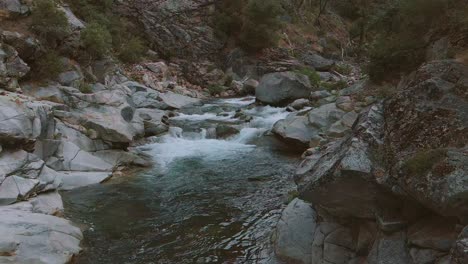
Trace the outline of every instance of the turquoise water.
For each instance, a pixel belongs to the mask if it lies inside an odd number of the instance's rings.
[[[63,193],[68,218],[87,227],[83,244],[84,252],[76,259],[77,263],[273,263],[270,238],[282,207],[288,199],[288,192],[294,189],[292,174],[298,161],[297,155],[282,151],[283,146],[272,137],[265,133],[275,120],[264,122],[258,119],[271,118],[273,109],[257,108],[248,111],[258,116],[256,125],[250,124],[238,135],[228,140],[206,139],[204,131],[192,131],[184,135],[170,135],[163,137],[155,144],[144,146],[143,150],[153,157],[155,164],[153,168],[135,173],[131,176],[111,181],[107,183]],[[203,117],[188,116],[174,121],[178,124],[185,122],[207,123],[226,122],[226,120],[213,120],[209,122]],[[190,125],[183,129],[188,132]]]

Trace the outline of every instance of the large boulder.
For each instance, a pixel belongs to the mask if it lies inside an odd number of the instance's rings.
[[[342,139],[325,146],[319,153],[308,157],[301,163],[296,173],[296,180],[301,198],[321,206],[334,215],[343,217],[374,218],[376,213],[381,206],[394,207],[398,202],[389,191],[382,187],[374,176],[379,167],[372,162],[373,158],[372,147],[381,143],[383,117],[381,108],[374,106],[362,116],[354,135],[349,135]]]
[[[62,199],[60,195],[57,191],[52,191],[50,192],[42,193],[39,195],[29,199],[30,200],[20,202],[2,207],[2,209],[20,210],[25,212],[38,213],[42,214],[59,216],[63,215],[64,209],[63,203]]]
[[[68,5],[64,5],[59,7],[59,9],[64,13],[67,19],[68,23],[72,31],[84,29],[86,27],[84,23],[78,18],[75,15],[71,10]]]
[[[399,186],[410,196],[425,206],[444,216],[457,216],[463,219],[468,219],[468,158],[467,154],[468,148],[468,66],[454,61],[434,61],[423,66],[404,80],[399,87],[400,93],[385,104],[386,131],[385,136],[385,147],[387,154],[391,157],[389,167],[393,177],[397,179]]]
[[[296,198],[283,210],[282,215],[277,225],[275,240],[275,253],[281,258],[292,263],[300,263],[309,264],[312,260],[312,250],[311,250],[316,230],[316,213],[309,204]]]
[[[17,143],[24,143],[33,142],[38,138],[43,138],[50,137],[54,130],[54,124],[52,112],[53,107],[48,104],[39,102],[33,102],[20,98],[13,94],[9,94],[4,96],[0,96],[0,144],[4,146],[9,145],[14,145]]]
[[[279,72],[277,73],[272,73],[264,75],[260,81],[260,83],[257,87],[255,92],[257,100],[264,103],[277,106],[285,106],[297,99],[308,98],[313,89],[308,77],[302,74],[294,72]]]
[[[83,127],[79,126],[73,126],[69,124],[63,122],[57,119],[56,122],[56,127],[57,135],[61,141],[69,141],[84,151],[93,152],[110,148],[110,146],[100,139],[92,139],[88,137],[93,135],[86,135],[87,130]],[[56,143],[50,141],[43,141],[42,145],[49,145]],[[48,158],[48,156],[43,154],[42,157],[44,160]],[[58,150],[58,145],[57,147],[54,152],[54,153]]]
[[[59,147],[55,155],[47,160],[47,165],[53,169],[60,171],[111,171],[113,168],[113,164],[108,163],[92,154],[81,149],[73,143],[68,141],[64,141]]]
[[[317,129],[312,126],[308,120],[307,116],[289,115],[285,120],[281,120],[274,124],[272,131],[273,133],[286,141],[302,147],[304,148],[308,146],[310,141],[315,138],[319,137]]]
[[[312,261],[308,263],[352,263],[356,256],[356,242],[351,229],[332,221],[324,221],[317,224],[317,226],[311,250],[312,254],[311,257]]]
[[[30,69],[28,65],[18,56],[18,52],[10,45],[2,44],[0,41],[0,87],[5,90],[14,91],[18,88],[18,80],[23,77],[28,73]]]
[[[27,61],[31,61],[38,58],[42,54],[41,48],[40,41],[33,37],[21,34],[22,33],[7,31],[0,31],[0,39],[5,43],[13,47],[17,50],[18,54],[21,54],[21,58]]]
[[[459,235],[456,242],[454,247],[451,253],[452,264],[457,264],[468,263],[468,226],[465,226],[465,227]]]
[[[60,187],[60,190],[70,190],[91,185],[102,183],[112,177],[112,172],[104,172],[100,171],[96,172],[69,171],[62,171],[63,177],[63,182]]]
[[[102,107],[95,109],[86,109],[83,113],[82,117],[83,125],[84,126],[97,132],[97,138],[100,138],[106,141],[118,143],[129,143],[138,138],[143,136],[144,132],[144,127],[143,122],[139,116],[134,115],[134,109],[128,106],[120,109],[112,107]]]
[[[28,6],[27,5],[23,5],[21,1],[19,0],[4,0],[0,1],[0,18],[4,17],[9,18],[20,15],[22,15],[26,14],[29,10]]]
[[[55,189],[61,184],[62,179],[61,175],[48,167],[35,155],[22,150],[3,150],[0,154],[0,205],[4,205],[13,203],[19,200],[26,199],[37,193]]]
[[[0,263],[36,263],[40,264],[59,263],[68,263],[72,260],[73,256],[78,254],[81,250],[79,245],[83,237],[80,229],[72,225],[68,220],[48,215],[4,208],[0,208],[0,234]]]
[[[160,109],[165,107],[164,103],[159,99],[159,93],[157,92],[151,91],[145,92],[147,91],[138,91],[140,92],[135,92],[132,96],[132,100],[136,108],[156,108]]]
[[[306,159],[302,164],[297,178],[303,199],[319,204],[338,214],[373,218],[377,208],[394,206],[398,199],[392,199],[392,194],[406,200],[414,199],[426,207],[446,216],[457,216],[461,219],[468,219],[466,172],[468,167],[466,154],[468,129],[468,113],[466,92],[468,88],[468,67],[452,61],[437,61],[425,65],[402,82],[399,94],[386,102],[383,106],[373,106],[361,116],[359,123],[354,126],[353,134],[340,141],[333,143],[322,150],[321,158]],[[309,114],[310,123],[322,126],[325,124],[323,114]],[[382,157],[386,157],[387,162],[382,162]],[[335,197],[333,193],[340,193]]]
[[[274,126],[272,132],[274,133],[286,142],[293,143],[299,147],[305,148],[306,146],[315,147],[327,142],[328,138],[340,138],[346,135],[351,129],[358,116],[356,112],[351,112],[347,113],[337,107],[335,103],[330,103],[308,111],[295,113],[288,116],[286,119],[278,121]]]
[[[347,127],[352,126],[352,133],[341,139],[304,154],[305,158],[297,170],[295,179],[298,184],[299,197],[321,209],[319,217],[326,219],[325,215],[331,215],[353,224],[372,221],[381,231],[363,232],[359,231],[357,251],[362,258],[348,263],[367,263],[371,264],[392,263],[464,263],[468,252],[466,245],[466,231],[456,238],[461,226],[466,225],[468,218],[467,196],[468,186],[466,177],[468,165],[467,161],[468,103],[468,66],[452,61],[435,61],[424,65],[402,81],[396,95],[384,102],[379,102],[365,109],[354,123],[356,113],[352,112],[346,118]],[[331,263],[346,263],[353,256],[344,254],[335,259]],[[322,114],[314,115],[314,124],[322,124]],[[361,233],[368,238],[360,242]]]
[[[368,264],[384,264],[388,263],[411,264],[413,263],[409,254],[409,250],[406,244],[406,237],[404,232],[397,232],[390,235],[383,234],[383,233],[379,235],[374,244],[368,258]]]
[[[302,55],[301,59],[305,64],[314,68],[315,70],[320,71],[328,71],[332,69],[332,68],[335,64],[336,63],[332,60],[327,59],[316,53],[312,52],[309,52],[303,55]]]
[[[200,100],[171,92],[167,92],[165,93],[161,93],[158,98],[166,105],[161,109],[179,109],[196,104],[200,104]]]
[[[54,103],[67,105],[68,106],[74,106],[77,102],[78,99],[74,95],[81,93],[78,89],[71,87],[64,86],[52,84],[47,86],[41,86],[37,87],[30,85],[23,85],[22,89],[25,94],[32,97],[36,98],[37,100],[54,102]]]

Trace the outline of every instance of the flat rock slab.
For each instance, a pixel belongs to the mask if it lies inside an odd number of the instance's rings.
[[[71,190],[77,188],[86,186],[100,183],[105,181],[112,176],[112,172],[77,172],[63,171],[63,182],[61,186],[60,185],[60,190]]]
[[[161,93],[159,96],[160,99],[171,108],[178,109],[191,105],[195,104],[200,103],[200,100],[189,97],[171,92],[166,92],[168,93]]]
[[[83,237],[82,233],[80,229],[72,225],[70,221],[53,216],[3,208],[0,208],[0,263],[11,263],[58,264],[70,262],[73,256],[79,253],[81,249],[79,245]]]

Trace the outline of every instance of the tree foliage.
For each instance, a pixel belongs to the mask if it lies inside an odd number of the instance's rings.
[[[34,72],[35,77],[42,78],[53,79],[57,77],[63,70],[64,66],[64,64],[61,59],[61,57],[55,51],[51,50],[49,50],[42,57],[37,60],[34,66],[35,69]]]
[[[83,45],[86,50],[92,57],[97,58],[101,58],[108,54],[111,50],[112,46],[112,37],[108,30],[99,24],[95,23],[87,24],[87,27],[82,31],[81,36],[81,40]]]
[[[68,0],[68,2],[77,16],[78,16],[92,26],[91,30],[86,29],[88,35],[81,39],[87,52],[93,57],[105,55],[112,51],[124,62],[135,62],[141,59],[147,50],[147,46],[140,36],[144,35],[138,27],[125,18],[119,15],[113,10],[114,0]],[[100,37],[97,33],[104,33],[104,37]]]
[[[55,1],[53,0],[37,0],[35,4],[32,14],[32,28],[39,36],[47,41],[49,45],[55,46],[56,44],[70,33],[70,27],[67,20],[66,16],[63,11],[59,10]]]
[[[119,59],[124,62],[127,63],[134,63],[140,61],[141,59],[144,55],[146,51],[146,48],[142,40],[136,37],[135,37],[125,42],[127,43],[124,43],[118,55]]]
[[[240,1],[224,0],[218,3],[216,13],[213,20],[217,35],[223,38],[232,38],[236,40],[238,44],[246,50],[254,52],[266,48],[275,46],[279,38],[278,30],[282,27],[279,18],[283,11],[279,0],[261,1],[263,0],[250,0]]]
[[[375,37],[370,49],[369,54],[370,59],[369,70],[370,77],[375,81],[381,81],[388,77],[391,78],[393,74],[405,73],[413,70],[423,62],[425,58],[425,54],[428,42],[424,37],[428,32],[444,15],[447,9],[446,0],[407,0],[405,1],[397,1],[380,12],[377,17],[372,17],[371,28],[375,33]]]

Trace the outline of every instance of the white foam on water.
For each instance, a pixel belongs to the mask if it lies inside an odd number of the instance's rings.
[[[235,136],[229,139],[229,141],[238,143],[247,144],[254,139],[259,137],[263,135],[269,129],[262,128],[258,128],[249,127],[241,129],[241,130],[238,135]]]
[[[246,127],[242,128],[240,133],[226,140],[210,139],[206,139],[206,130],[203,130],[199,133],[193,133],[189,136],[184,137],[180,128],[173,128],[169,134],[161,137],[158,143],[144,146],[144,150],[163,168],[167,168],[170,163],[177,159],[182,158],[194,157],[216,161],[244,154],[254,149],[256,145],[248,145],[254,139],[263,136],[265,132],[269,131],[278,120],[286,118],[289,114],[285,108],[280,108],[268,106],[261,106],[250,109],[244,110],[248,115],[254,116],[252,121],[246,124]],[[196,114],[192,115],[182,114],[172,119],[199,122],[206,120],[223,121],[233,119],[235,113],[233,112],[228,116],[219,116],[214,113]],[[240,105],[249,105],[255,101],[254,97],[248,97],[244,98],[222,99],[218,103],[226,103]]]
[[[260,128],[271,129],[276,122],[287,117],[290,113],[284,108],[273,107],[269,106],[261,106],[263,107],[258,107],[251,109],[245,110],[246,113],[253,116],[253,120],[250,122],[250,126]]]
[[[215,161],[237,156],[252,150],[255,146],[233,141],[224,140],[208,139],[204,138],[196,139],[178,138],[167,135],[162,137],[160,142],[145,146],[146,152],[151,155],[157,164],[161,166],[164,170],[170,163],[179,158],[196,157],[211,161]],[[200,138],[205,135],[202,131]]]
[[[218,116],[217,114],[213,113],[195,114],[190,115],[186,114],[180,114],[177,116],[170,119],[177,120],[198,121],[204,121],[208,120],[217,121],[226,121],[231,120],[235,121],[237,119],[233,119],[233,117],[235,113],[233,112],[229,112],[229,115],[225,116]]]
[[[242,106],[247,106],[252,104],[255,103],[256,98],[252,96],[248,96],[248,97],[237,98],[221,99],[216,102],[223,104],[228,104]]]

